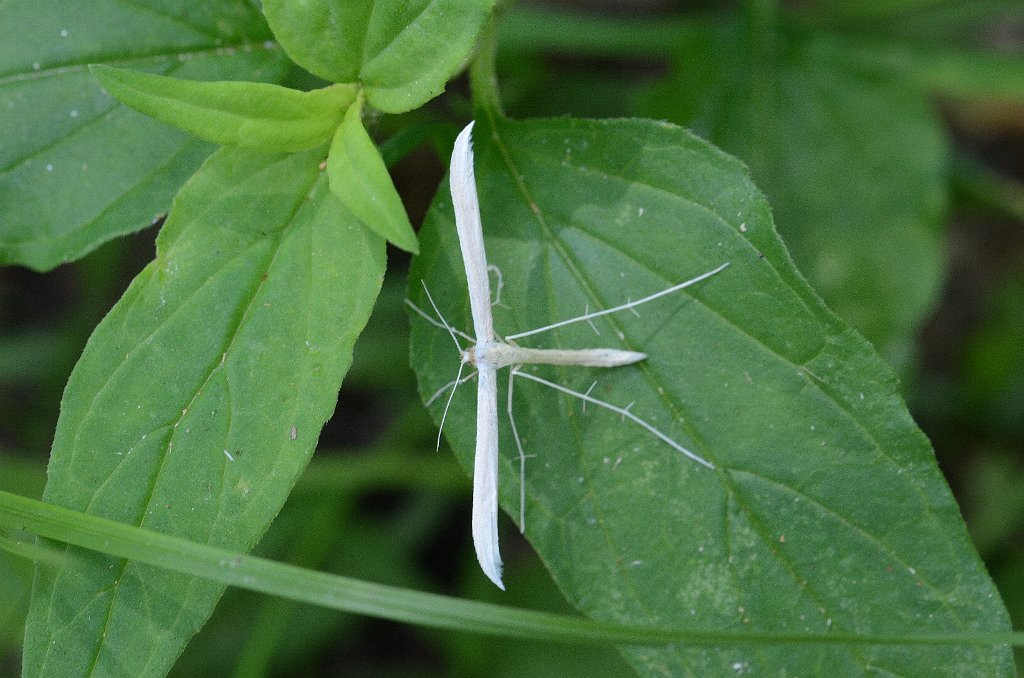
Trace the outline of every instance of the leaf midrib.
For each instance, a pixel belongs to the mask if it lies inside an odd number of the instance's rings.
[[[233,57],[259,50],[276,51],[281,48],[275,41],[267,40],[255,43],[243,40],[238,42],[212,46],[205,49],[193,49],[185,51],[156,51],[127,57],[120,53],[94,54],[87,60],[72,60],[49,65],[39,70],[32,70],[0,75],[0,87],[19,82],[66,75],[88,69],[91,64],[116,64],[123,66],[157,63],[171,63],[180,66],[194,59],[217,57]]]
[[[296,216],[315,190],[320,178],[319,173],[314,175],[311,187],[307,191],[305,198],[296,202],[286,220],[285,226],[271,234],[264,237],[275,241],[265,265],[261,267],[264,272],[269,271],[279,253],[285,234],[292,225]],[[94,675],[96,666],[105,643],[107,625],[111,617],[120,588],[120,583],[130,563],[125,560],[120,562],[118,573],[113,584],[108,590],[110,594],[107,604],[105,621],[96,643],[96,649],[88,675]],[[265,280],[263,276],[256,276],[257,283],[248,296],[244,310],[238,318],[229,334],[229,339],[221,355],[226,356],[231,350],[263,284]],[[170,448],[168,444],[161,456],[161,462],[151,483],[148,495],[141,505],[141,512],[134,523],[138,528],[142,526],[164,466],[163,462]],[[210,369],[202,383],[197,387],[191,399],[190,404],[201,394],[211,379],[224,365],[226,358],[222,358]],[[189,294],[168,318],[174,317],[180,310],[187,307],[187,301],[213,280],[216,276],[211,276]],[[262,243],[263,239],[255,239],[248,247],[229,259],[218,269],[218,273],[223,272],[230,263],[245,255],[249,249]],[[93,408],[100,392],[111,382],[112,374],[97,391],[86,414]],[[171,431],[175,430],[188,409],[187,407],[171,426]],[[86,512],[92,508],[92,502],[97,497],[94,493]],[[76,436],[73,449],[78,449],[78,436]],[[165,323],[161,323],[149,336],[155,333]],[[144,340],[136,343],[136,349],[144,344]],[[47,647],[48,656],[53,645]]]

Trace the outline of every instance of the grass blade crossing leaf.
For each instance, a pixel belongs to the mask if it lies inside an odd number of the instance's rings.
[[[4,27],[4,40],[0,41],[0,164],[0,263],[17,263],[42,271],[79,257],[112,238],[144,228],[167,209],[175,192],[213,149],[211,145],[127,109],[102,92],[85,64],[109,63],[192,79],[278,81],[291,64],[273,42],[263,18],[247,0],[171,3],[157,10],[144,4],[106,0],[84,3],[43,0],[32,3],[0,3],[0,26]]]
[[[322,170],[323,148],[287,156],[226,147],[215,153],[181,191],[157,242],[157,258],[138,277],[94,333],[65,390],[44,496],[47,501],[150,529],[239,550],[249,549],[274,517],[314,449],[321,427],[334,408],[339,384],[350,362],[353,343],[365,322],[382,281],[385,243],[355,220],[331,194]],[[120,673],[136,676],[163,675],[190,636],[202,625],[223,590],[220,585],[94,554],[79,553],[74,567],[39,570],[26,632],[25,675]]]
[[[475,166],[489,260],[501,270],[502,296],[493,310],[496,332],[507,335],[642,297],[728,260],[730,267],[705,283],[626,313],[596,319],[599,338],[586,324],[563,327],[528,345],[567,348],[613,345],[650,354],[635,366],[595,373],[577,368],[537,368],[536,374],[584,393],[592,385],[596,397],[630,409],[715,465],[715,471],[700,466],[619,417],[529,382],[517,382],[513,407],[526,454],[526,533],[570,602],[597,620],[710,630],[891,634],[1010,629],[1006,612],[975,552],[927,441],[907,415],[892,374],[866,341],[828,311],[797,272],[773,227],[768,205],[738,162],[676,126],[644,120],[477,121]],[[1011,674],[1012,658],[1006,649],[949,646],[923,648],[769,647],[699,650],[685,646],[626,650],[626,655],[644,675],[735,675],[739,669],[760,673],[862,675],[874,670],[899,675]],[[459,328],[469,327],[467,294],[448,190],[441,186],[421,234],[421,251],[410,274],[410,298],[425,306],[422,278],[445,316]],[[411,355],[424,396],[453,379],[459,360],[446,333],[413,315]],[[472,469],[474,393],[470,387],[455,394],[444,431],[464,468]],[[500,493],[504,509],[519,514],[519,462],[508,421],[500,422]],[[430,408],[439,421],[444,398]]]
[[[424,626],[534,640],[563,643],[661,645],[678,642],[699,646],[741,645],[750,642],[769,644],[839,644],[929,645],[960,643],[970,645],[1012,644],[1024,647],[1024,633],[909,634],[897,637],[837,634],[763,634],[749,637],[741,631],[708,632],[606,624],[574,616],[520,609],[373,583],[281,563],[130,526],[0,491],[0,526],[15,526],[26,534],[36,534],[89,549],[183,573],[310,604]],[[38,555],[40,549],[27,551],[26,555]]]
[[[418,252],[417,240],[403,204],[396,190],[379,151],[365,130],[361,118],[361,104],[356,104],[349,108],[335,134],[330,150],[327,168],[331,190],[354,215],[375,232],[402,249],[414,253]]]
[[[91,71],[109,93],[133,109],[215,143],[236,145],[268,151],[297,151],[319,146],[329,140],[341,121],[345,111],[355,100],[355,85],[337,85],[306,92],[266,83],[229,81],[213,82],[190,81],[95,64]]]
[[[467,58],[495,0],[311,0],[300,5],[286,0],[266,0],[263,4],[264,12],[278,40],[293,60],[314,74],[334,82],[359,82],[364,86],[369,103],[384,112],[397,113],[412,110],[441,93],[445,85]]]

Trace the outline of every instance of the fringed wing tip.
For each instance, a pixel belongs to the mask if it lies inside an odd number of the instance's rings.
[[[480,559],[478,553],[478,559],[485,574],[497,587],[503,591],[505,591],[505,587],[502,581],[501,575],[502,567],[500,560],[495,562],[487,563]]]
[[[480,566],[485,575],[500,589],[504,591],[505,587],[502,581],[502,564],[497,536],[497,508],[496,503],[491,506],[486,505],[474,506],[473,527],[473,539],[475,552]]]

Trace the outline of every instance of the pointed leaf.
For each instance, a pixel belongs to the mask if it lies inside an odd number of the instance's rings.
[[[477,123],[475,168],[489,261],[500,269],[501,298],[493,307],[495,330],[505,336],[642,297],[730,261],[730,267],[704,282],[627,312],[517,340],[524,346],[567,348],[614,348],[647,352],[648,360],[622,368],[535,367],[532,373],[585,393],[625,408],[716,465],[714,471],[698,465],[628,420],[531,382],[516,379],[512,408],[526,455],[526,533],[570,602],[600,620],[690,629],[807,632],[853,631],[887,634],[978,629],[1009,630],[1008,615],[974,550],[929,446],[896,393],[893,374],[862,338],[828,312],[797,272],[774,230],[768,205],[739,162],[673,125],[641,120],[601,121],[561,120]],[[880,671],[895,675],[1010,675],[1013,657],[1004,648],[837,646],[735,647],[719,651],[686,647],[627,649],[626,655],[643,675],[859,675]],[[462,329],[472,326],[448,187],[441,187],[421,233],[421,251],[410,274],[410,298],[426,309],[422,278],[450,323]],[[460,359],[446,333],[413,314],[411,356],[425,397],[453,379]],[[473,468],[475,385],[471,380],[456,391],[444,431],[465,469]],[[500,495],[506,512],[519,516],[519,459],[505,412],[500,413]],[[430,411],[439,421],[445,398],[437,398]]]
[[[414,231],[382,158],[377,148],[363,127],[359,105],[354,105],[346,112],[342,125],[337,129],[330,150],[327,167],[331,190],[354,215],[375,232],[405,251],[418,253],[418,245]]]
[[[123,103],[138,111],[215,143],[238,145],[268,151],[299,151],[326,143],[340,123],[344,112],[355,101],[355,85],[336,85],[307,92],[265,83],[231,81],[209,82],[190,81],[99,65],[90,69],[104,88]]]
[[[157,258],[138,277],[93,334],[70,379],[63,400],[44,495],[45,501],[193,540],[238,549],[249,549],[274,517],[316,445],[320,429],[334,408],[339,384],[350,362],[353,342],[365,323],[382,280],[385,243],[352,218],[330,192],[320,169],[325,150],[277,156],[227,146],[214,154],[179,194],[157,244]],[[163,675],[189,638],[203,623],[223,590],[220,585],[71,548],[72,564],[61,569],[39,569],[26,633],[25,675]]]
[[[365,88],[368,101],[383,112],[397,113],[414,109],[441,93],[445,85],[467,58],[495,0],[310,0],[301,4],[285,0],[265,0],[263,9],[277,39],[294,61],[316,75],[334,82],[360,82]]]
[[[44,0],[30,3],[0,2],[0,24],[5,30],[0,46],[0,217],[0,264],[17,263],[43,271],[79,257],[111,238],[142,229],[168,208],[175,193],[214,147],[121,106],[98,86],[85,64],[110,63],[193,79],[278,81],[286,72],[290,63],[276,44],[264,42],[271,36],[262,16],[245,0],[168,3],[97,0],[84,3]]]

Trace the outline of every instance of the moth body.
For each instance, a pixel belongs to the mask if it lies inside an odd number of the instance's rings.
[[[608,348],[578,349],[545,349],[529,348],[494,340],[480,343],[463,351],[462,358],[463,362],[478,366],[483,365],[497,369],[508,366],[530,364],[567,365],[597,367],[614,367],[632,364],[648,358],[646,353]]]

